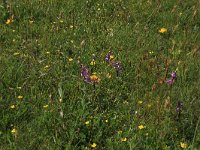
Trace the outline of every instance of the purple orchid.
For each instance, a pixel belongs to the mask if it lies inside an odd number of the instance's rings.
[[[89,70],[88,68],[84,67],[84,65],[81,65],[81,76],[82,76],[84,81],[89,82],[91,81],[90,77]]]
[[[166,81],[167,84],[169,85],[173,85],[177,77],[176,72],[174,70],[171,74],[171,78],[167,80]]]

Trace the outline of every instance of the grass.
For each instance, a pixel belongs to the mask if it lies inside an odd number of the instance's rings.
[[[199,119],[200,95],[199,91],[200,83],[200,31],[200,1],[192,0],[183,2],[178,0],[173,1],[117,0],[89,0],[85,1],[71,0],[66,1],[46,0],[3,0],[0,4],[0,47],[1,51],[0,60],[0,149],[125,149],[200,149],[200,130]],[[81,75],[81,64],[88,68],[90,75],[93,74],[99,79],[89,82],[84,81]],[[172,85],[168,85],[166,81],[171,78],[172,71],[176,71],[177,77]],[[118,76],[113,64],[117,62],[121,63],[123,67]],[[106,63],[105,58],[109,51],[113,53],[113,59]],[[162,33],[158,32],[162,28],[168,29]]]

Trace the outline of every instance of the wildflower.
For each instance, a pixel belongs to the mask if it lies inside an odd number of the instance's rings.
[[[143,125],[139,125],[138,128],[141,129],[145,128],[145,126]]]
[[[170,79],[165,82],[169,85],[172,85],[174,82],[174,80],[172,79]]]
[[[163,33],[167,32],[167,29],[165,28],[161,28],[159,31],[159,33]]]
[[[171,78],[174,79],[176,79],[177,75],[176,77],[176,72],[174,70],[171,74]]]
[[[122,143],[123,142],[126,142],[127,140],[126,136],[125,138],[121,138]]]
[[[93,148],[95,148],[97,145],[98,144],[94,143],[90,146]]]
[[[108,54],[106,54],[105,59],[105,61],[109,63],[112,59],[113,60],[114,57],[111,51],[110,50]]]
[[[171,74],[171,78],[167,80],[166,79],[166,83],[169,85],[172,85],[175,81],[175,80],[177,77],[176,72],[174,70]]]
[[[108,123],[108,119],[106,119],[105,122]]]
[[[117,73],[117,76],[119,76],[121,71],[122,71],[123,67],[121,62],[115,62],[114,61],[113,66],[115,69]]]
[[[184,149],[187,148],[187,144],[186,143],[180,142],[180,147]]]
[[[87,68],[82,65],[81,70],[81,76],[82,76],[84,81],[89,82],[91,82],[90,76],[88,68]]]
[[[48,108],[48,105],[44,105],[43,108]]]
[[[99,78],[95,75],[91,75],[90,78],[91,81],[94,82],[99,82]]]
[[[69,63],[70,62],[74,60],[71,58],[68,59]]]
[[[6,23],[7,25],[11,23],[12,23],[12,19],[7,19]]]
[[[95,60],[94,59],[90,62],[90,66],[91,64],[92,66],[96,64]]]
[[[21,99],[24,97],[20,95],[16,98]]]
[[[10,108],[13,109],[17,107],[15,105],[11,105]]]
[[[49,50],[48,52],[47,50],[46,54],[50,54]]]
[[[63,23],[65,21],[61,20],[60,19],[60,23]]]
[[[15,134],[17,131],[14,127],[11,131],[12,134]]]
[[[85,125],[88,125],[90,122],[91,121],[87,121],[86,120]]]

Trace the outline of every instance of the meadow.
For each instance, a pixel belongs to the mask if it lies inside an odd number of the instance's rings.
[[[54,150],[129,150],[178,150],[185,149],[196,150],[200,149],[200,0],[194,0],[138,0],[27,0],[1,0],[0,5],[0,139],[0,149],[5,150],[41,150],[45,149]]]

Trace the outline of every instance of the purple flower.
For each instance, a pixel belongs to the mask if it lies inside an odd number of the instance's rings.
[[[172,85],[173,84],[175,80],[174,79],[170,79],[165,82],[169,85]]]
[[[175,71],[174,70],[171,74],[171,78],[174,79],[176,79],[177,76]]]
[[[176,80],[177,76],[175,71],[174,70],[171,74],[171,78],[167,80],[166,81],[167,84],[170,85],[174,84],[175,80]]]
[[[114,57],[111,51],[108,52],[110,53],[107,53],[105,57],[105,61],[109,63],[111,60],[111,59],[115,58]]]
[[[81,76],[82,76],[84,81],[89,82],[91,81],[90,77],[89,70],[88,68],[84,67],[84,65],[81,65]]]
[[[117,74],[118,77],[123,68],[123,66],[121,62],[113,62],[113,66],[116,70]]]

